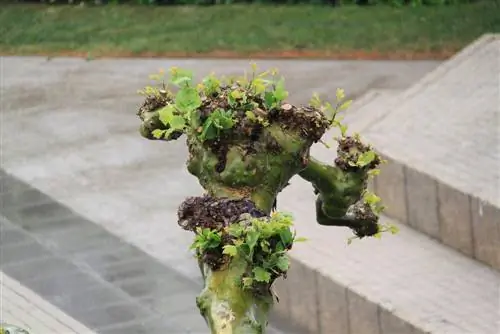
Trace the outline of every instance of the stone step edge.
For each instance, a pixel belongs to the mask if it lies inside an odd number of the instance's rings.
[[[363,138],[363,131],[376,122],[388,112],[391,110],[392,105],[402,91],[397,89],[372,89],[357,99],[353,101],[352,105],[346,110],[339,112],[337,120],[348,126],[347,134],[350,135],[357,133]],[[329,130],[324,134],[322,139],[334,147],[336,147],[336,142],[332,142],[331,139],[340,136],[340,131],[335,127]],[[331,160],[332,151],[326,151],[317,150],[316,146],[313,146],[312,151],[315,157],[320,159]],[[382,104],[388,107],[381,109],[378,107]]]
[[[357,292],[341,283],[331,279],[317,270],[309,267],[301,261],[292,257],[290,267],[295,269],[287,275],[302,275],[298,278],[293,281],[301,281],[305,284],[315,282],[318,295],[315,302],[305,301],[303,305],[294,303],[300,299],[295,292],[304,289],[304,285],[291,283],[289,278],[277,280],[274,284],[274,292],[278,298],[271,312],[270,319],[282,322],[288,322],[293,331],[289,329],[288,334],[412,334],[422,334],[432,333],[421,329],[391,312],[390,306],[386,307],[381,303],[374,302],[362,294]],[[311,319],[307,320],[294,315],[302,312],[300,308],[311,307],[316,312],[317,318],[312,320],[313,324],[311,329]],[[354,319],[350,319],[350,313],[364,318],[364,324],[353,325]],[[325,299],[329,298],[331,303]],[[356,328],[355,332],[352,328]]]
[[[352,112],[352,111],[356,111],[360,109],[364,106],[372,101],[376,98],[377,98],[380,93],[380,90],[376,89],[372,89],[362,95],[358,98],[353,100],[352,104],[346,112],[348,114]]]
[[[399,89],[374,89],[366,93],[361,99],[354,102],[351,107],[341,114],[344,118],[344,122],[348,125],[348,133],[358,132],[363,138],[363,131],[393,110],[392,107],[396,102],[399,96],[404,91]]]
[[[385,214],[433,238],[454,249],[495,269],[500,270],[500,246],[500,223],[500,208],[471,194],[466,194],[456,188],[413,167],[402,163],[387,155],[379,152],[388,163],[381,166],[381,173],[370,184],[370,189],[380,196],[387,208]],[[389,90],[374,90],[369,92],[352,105],[352,114],[347,114],[346,119],[350,130],[360,133],[363,139],[363,131],[379,119],[396,110],[391,108],[405,92]],[[491,40],[491,35],[486,35],[460,54],[467,56],[478,47]],[[375,115],[366,117],[373,109]],[[448,70],[450,66],[444,66],[441,71]],[[388,107],[381,110],[382,103]],[[496,216],[497,223],[493,222]],[[455,58],[460,60],[463,56]]]
[[[381,173],[374,180],[372,186],[373,190],[383,201],[386,207],[385,214],[412,228],[433,238],[471,258],[475,259],[499,271],[500,268],[500,208],[473,195],[464,193],[451,185],[445,183],[430,175],[398,161],[391,157],[382,155],[387,162],[381,166]]]
[[[463,49],[428,73],[426,74],[419,80],[401,93],[398,97],[397,102],[385,115],[397,110],[399,105],[403,104],[421,91],[425,86],[438,81],[439,77],[441,77],[447,72],[451,70],[459,64],[469,58],[474,52],[496,39],[500,38],[500,34],[490,33],[486,33],[479,37]]]
[[[447,277],[446,273],[438,273],[429,278],[431,286],[435,287],[435,291],[426,291],[430,295],[439,294],[440,289],[445,293],[440,293],[443,303],[436,308],[436,302],[417,293],[421,285],[418,281],[411,283],[412,274],[403,269],[391,277],[391,281],[409,281],[407,286],[400,285],[387,291],[364,285],[362,281],[367,278],[361,275],[354,279],[352,275],[342,273],[342,268],[338,271],[332,271],[332,265],[325,266],[325,253],[318,255],[317,250],[321,248],[326,251],[330,250],[331,242],[318,246],[315,242],[313,250],[310,244],[308,251],[292,254],[291,259],[291,266],[286,279],[280,279],[275,282],[274,289],[280,299],[272,312],[282,319],[287,319],[298,326],[297,333],[334,334],[419,334],[429,333],[492,334],[500,331],[500,314],[495,314],[500,305],[500,301],[494,306],[490,300],[484,302],[477,314],[471,313],[469,309],[462,309],[464,305],[472,305],[475,301],[471,297],[478,298],[477,293],[464,291],[460,304],[447,301],[444,297],[458,294],[454,289],[449,289],[447,285],[433,284],[436,278]],[[409,260],[419,263],[418,268],[422,267],[422,261],[428,262],[426,256],[432,256],[432,250],[427,252],[425,245],[431,243],[440,250],[440,259],[434,264],[439,265],[442,261],[452,264],[451,269],[444,267],[443,271],[452,272],[457,269],[465,276],[474,276],[477,282],[468,280],[467,287],[478,287],[479,282],[485,284],[477,289],[484,288],[489,293],[495,293],[492,288],[492,282],[496,282],[496,293],[500,291],[498,284],[500,277],[499,273],[444,246],[410,229],[406,228],[412,235],[406,238],[411,250],[414,246],[417,254],[410,253]],[[414,296],[415,303],[407,302],[405,307],[401,307],[401,301],[409,296]],[[486,321],[478,319],[485,307],[490,314]],[[425,304],[426,311],[413,312],[419,303]],[[474,318],[475,314],[479,322],[466,320],[459,324],[463,316]],[[406,294],[399,301],[392,298],[395,294]],[[385,271],[373,271],[373,275],[384,275]],[[425,263],[424,267],[435,272],[434,268]],[[460,319],[453,323],[452,318]],[[358,262],[352,266],[363,265]],[[448,258],[443,259],[443,252]],[[445,313],[456,313],[451,316]],[[421,240],[424,245],[418,245]]]

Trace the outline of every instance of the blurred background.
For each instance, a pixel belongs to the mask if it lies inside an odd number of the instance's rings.
[[[167,0],[57,1],[2,1],[0,16],[1,24],[1,49],[2,53],[80,55],[91,57],[108,56],[175,56],[198,55],[218,57],[312,57],[346,59],[446,59],[484,33],[499,30],[498,2],[494,0],[338,0],[285,1],[271,0],[247,1]]]
[[[177,207],[186,197],[200,195],[203,190],[186,169],[187,150],[183,140],[159,143],[140,138],[136,113],[143,100],[136,91],[152,83],[148,75],[173,66],[194,70],[196,81],[213,71],[218,75],[238,75],[250,69],[249,62],[255,61],[260,69],[278,68],[285,78],[292,104],[306,104],[315,92],[330,102],[339,87],[355,101],[344,116],[350,132],[357,132],[388,160],[381,173],[370,185],[387,207],[382,220],[399,226],[400,233],[346,244],[352,233],[348,229],[319,226],[315,221],[314,195],[311,186],[296,176],[278,198],[278,209],[294,214],[296,233],[309,239],[291,250],[292,265],[286,279],[275,282],[279,300],[273,310],[268,333],[369,334],[498,334],[500,301],[500,42],[500,3],[492,0],[264,0],[250,1],[176,0],[0,1],[0,322],[39,334],[60,333],[98,334],[208,333],[194,301],[204,283],[189,247],[194,237],[177,226]],[[333,163],[336,151],[316,144],[311,153],[320,160]],[[331,144],[336,133],[328,132],[322,140]]]

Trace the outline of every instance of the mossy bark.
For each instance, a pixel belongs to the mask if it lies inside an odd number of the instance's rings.
[[[367,208],[362,205],[356,210],[350,210],[360,203],[360,197],[366,186],[367,169],[359,168],[342,169],[338,166],[321,163],[309,155],[310,146],[321,137],[330,123],[317,110],[309,108],[301,109],[287,104],[282,106],[275,119],[269,116],[270,123],[264,126],[252,125],[247,127],[248,120],[240,117],[238,127],[227,136],[223,134],[214,140],[201,140],[197,134],[192,132],[187,134],[187,143],[189,150],[188,171],[198,179],[210,198],[248,200],[264,215],[270,215],[279,193],[287,186],[290,179],[297,174],[311,183],[318,194],[317,202],[317,222],[324,225],[337,225],[351,227],[360,235],[372,233],[376,230],[365,228],[367,222],[373,225],[373,216],[358,214]],[[213,334],[260,334],[265,332],[269,312],[273,304],[271,286],[275,277],[269,282],[250,289],[242,285],[242,278],[254,269],[255,263],[239,256],[235,256],[215,267],[199,256],[199,263],[205,283],[204,288],[197,300],[197,304]],[[153,99],[146,102],[139,114],[143,122],[140,129],[141,135],[149,139],[158,139],[153,136],[153,130],[168,128],[159,121],[158,113],[149,105],[157,103]],[[176,133],[160,140],[177,139],[181,133]],[[189,208],[182,214],[195,216]],[[258,135],[254,136],[254,130],[258,130]],[[249,128],[251,133],[245,133]]]
[[[257,293],[253,290],[243,289],[241,283],[241,278],[244,273],[248,271],[248,265],[247,260],[237,257],[231,259],[226,268],[217,270],[213,270],[206,264],[200,261],[200,269],[202,270],[205,282],[204,289],[197,298],[197,304],[212,333],[223,334],[260,334],[265,333],[265,329],[268,321],[268,314],[273,304],[273,297],[270,290]]]
[[[250,199],[260,211],[269,215],[278,194],[288,183],[291,177],[297,174],[303,167],[311,143],[292,132],[286,132],[278,126],[272,125],[263,130],[260,141],[252,142],[252,154],[248,154],[248,141],[235,141],[229,144],[225,158],[225,169],[221,172],[216,172],[215,167],[221,158],[195,138],[188,138],[190,157],[188,163],[188,171],[197,177],[200,183],[210,196],[221,198],[238,199]],[[228,264],[216,270],[211,269],[207,264],[199,261],[205,282],[204,289],[196,301],[213,334],[263,334],[267,325],[268,314],[273,304],[271,283],[263,285],[259,290],[243,288],[240,280],[244,274],[252,271],[252,264],[239,257],[233,257]],[[275,143],[280,147],[279,151],[269,152],[269,143]]]

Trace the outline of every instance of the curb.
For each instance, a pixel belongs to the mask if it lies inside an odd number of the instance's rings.
[[[498,228],[498,217],[500,217],[500,209],[492,204],[471,195],[467,194],[424,173],[416,170],[392,158],[384,156],[387,163],[381,166],[381,173],[375,178],[374,191],[383,199],[387,207],[385,214],[435,239],[467,256],[475,259],[495,269],[500,270],[500,232]]]

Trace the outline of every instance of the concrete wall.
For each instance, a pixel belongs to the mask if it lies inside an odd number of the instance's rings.
[[[375,180],[375,191],[383,199],[387,207],[385,214],[447,245],[500,271],[500,209],[471,195],[465,194],[454,188],[410,167],[404,165],[392,159],[385,157],[388,162],[381,167],[381,173]]]

